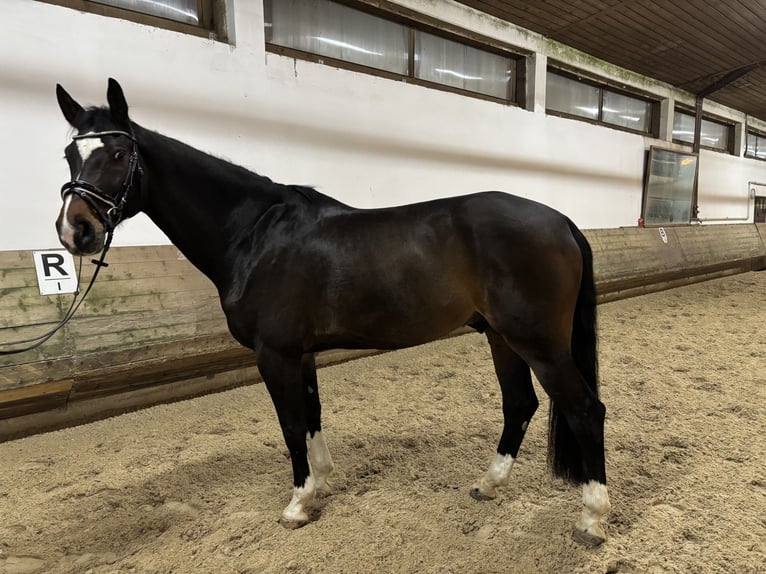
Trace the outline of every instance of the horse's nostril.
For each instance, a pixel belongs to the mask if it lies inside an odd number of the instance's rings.
[[[89,221],[85,220],[79,220],[76,224],[77,231],[81,242],[86,243],[94,239],[95,233],[94,227]]]
[[[90,252],[95,248],[95,244],[97,240],[97,232],[96,228],[92,222],[86,218],[78,217],[74,221],[72,226],[74,230],[73,239],[74,246],[81,252]]]

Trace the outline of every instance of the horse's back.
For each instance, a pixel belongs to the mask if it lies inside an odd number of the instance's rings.
[[[374,317],[379,330],[389,323],[401,331],[402,323],[408,325],[409,333],[418,333],[416,342],[422,342],[421,334],[446,331],[474,320],[477,314],[489,318],[494,314],[518,312],[521,305],[534,300],[549,306],[552,312],[568,313],[566,306],[579,287],[582,257],[565,216],[543,204],[501,192],[483,192],[390,208],[349,211],[326,223],[327,231],[318,234],[337,247],[329,262],[322,267],[333,308],[353,309],[352,314]]]
[[[502,192],[489,191],[443,200],[449,203],[455,202],[451,206],[460,222],[476,230],[486,229],[491,232],[500,233],[507,239],[523,240],[532,245],[540,243],[561,241],[568,242],[570,238],[568,220],[563,214],[548,206],[526,198]]]

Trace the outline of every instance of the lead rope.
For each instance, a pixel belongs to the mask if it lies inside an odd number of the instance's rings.
[[[22,340],[4,342],[0,342],[0,347],[10,347],[29,343],[33,344],[23,347],[14,349],[4,350],[0,349],[0,356],[16,354],[26,352],[38,348],[52,337],[69,322],[87,296],[94,284],[101,268],[109,265],[104,261],[111,244],[112,238],[112,232],[110,229],[107,233],[103,249],[99,258],[90,261],[97,266],[88,286],[78,302],[78,298],[80,293],[79,287],[82,268],[82,257],[80,257],[78,272],[78,289],[74,294],[72,302],[63,319],[51,330],[36,337]]]

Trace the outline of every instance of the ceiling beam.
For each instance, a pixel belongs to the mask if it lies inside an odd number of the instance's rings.
[[[766,60],[761,60],[756,62],[746,65],[731,71],[699,91],[696,95],[700,98],[704,98],[725,87],[736,80],[752,71],[765,65],[766,65]]]

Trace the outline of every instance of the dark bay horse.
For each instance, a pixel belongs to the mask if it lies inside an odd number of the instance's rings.
[[[591,251],[587,240],[570,220],[550,207],[505,193],[488,192],[384,209],[357,210],[305,186],[283,185],[144,128],[129,119],[127,103],[120,85],[110,78],[107,95],[109,108],[83,108],[59,84],[56,95],[64,117],[78,131],[65,151],[73,179],[62,188],[63,205],[56,223],[61,243],[73,254],[97,254],[120,222],[143,210],[218,290],[231,333],[243,345],[256,351],[258,366],[274,404],[292,462],[294,481],[293,497],[281,515],[282,524],[293,529],[309,522],[306,507],[318,492],[326,492],[333,463],[321,430],[319,397],[313,353],[330,348],[400,348],[428,342],[466,324],[487,335],[502,394],[504,426],[492,464],[469,491],[478,500],[495,498],[497,487],[508,484],[511,468],[538,402],[531,380],[530,367],[551,399],[548,461],[555,475],[583,485],[583,510],[574,530],[574,538],[585,545],[597,545],[607,537],[600,521],[610,509],[606,485],[603,428],[606,409],[598,397],[595,292]]]

